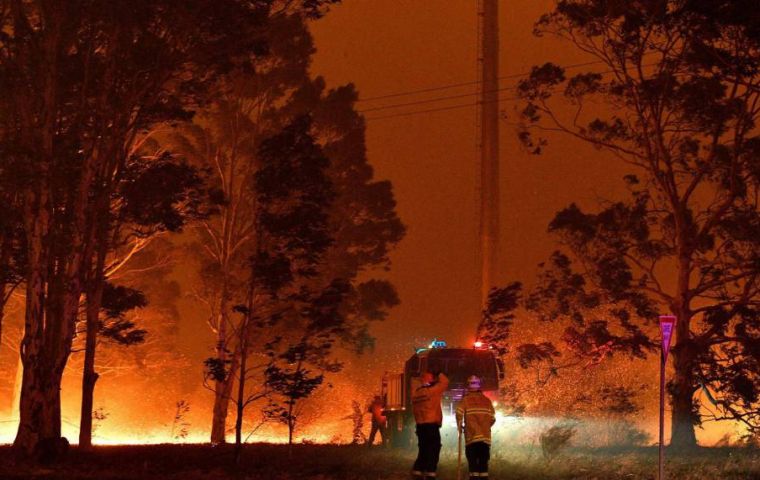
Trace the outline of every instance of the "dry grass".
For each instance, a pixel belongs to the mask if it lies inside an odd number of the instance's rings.
[[[352,446],[316,445],[296,445],[290,459],[285,445],[248,445],[240,468],[234,466],[232,449],[197,445],[187,445],[98,447],[93,452],[80,452],[74,449],[60,466],[44,468],[14,462],[9,448],[0,446],[0,478],[4,480],[27,479],[158,479],[180,480],[255,479],[287,480],[291,479],[338,480],[408,479],[413,452],[398,452]],[[655,479],[657,450],[652,448],[621,451],[608,451],[573,449],[550,461],[545,460],[538,449],[496,449],[492,461],[492,478],[504,480],[556,480],[561,479],[632,480]],[[726,449],[703,449],[690,455],[669,453],[667,478],[688,480],[705,479],[760,479],[760,460],[756,450]],[[456,453],[447,450],[443,453],[439,477],[445,480],[456,478]]]

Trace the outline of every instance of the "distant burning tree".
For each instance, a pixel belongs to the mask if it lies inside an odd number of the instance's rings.
[[[175,440],[179,440],[184,439],[188,436],[190,424],[186,419],[186,415],[190,413],[190,404],[184,400],[176,401],[174,418],[173,419],[170,437]]]
[[[636,430],[632,423],[633,415],[642,409],[639,405],[641,390],[637,385],[640,380],[621,377],[622,365],[629,363],[628,352],[612,349],[610,345],[588,351],[576,350],[576,344],[561,325],[545,325],[522,296],[522,286],[517,282],[505,287],[493,289],[478,330],[478,337],[499,353],[509,371],[502,391],[503,401],[500,407],[513,416],[583,418],[591,422],[578,421],[578,434],[589,432],[595,442],[605,445],[642,442],[645,437],[635,438]],[[609,358],[616,352],[624,357],[616,360]],[[610,328],[616,331],[621,327],[611,321]],[[513,327],[519,327],[520,336],[515,335]]]
[[[352,444],[358,444],[356,445],[364,444],[366,440],[366,436],[364,430],[364,420],[366,408],[357,400],[352,400],[351,405],[352,409],[352,413],[344,418],[344,419],[352,421]]]

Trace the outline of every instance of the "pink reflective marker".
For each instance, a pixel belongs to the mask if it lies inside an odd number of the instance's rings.
[[[676,321],[676,317],[671,315],[663,315],[659,317],[660,325],[662,348],[663,357],[664,361],[667,361],[669,351],[674,328]]]

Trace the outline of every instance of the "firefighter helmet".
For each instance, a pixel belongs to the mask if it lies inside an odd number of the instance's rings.
[[[481,388],[481,380],[478,376],[474,375],[472,375],[468,378],[467,382],[469,390],[480,390]]]

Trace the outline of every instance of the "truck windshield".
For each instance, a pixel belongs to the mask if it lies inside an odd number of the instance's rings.
[[[483,390],[494,390],[498,388],[498,372],[495,358],[491,352],[465,349],[447,349],[431,353],[427,360],[427,369],[431,371],[443,371],[448,375],[453,388],[463,388],[469,375],[477,375],[483,381]]]

